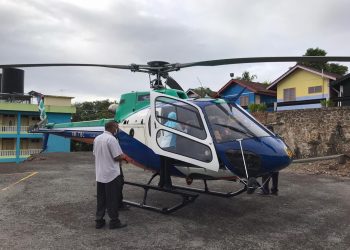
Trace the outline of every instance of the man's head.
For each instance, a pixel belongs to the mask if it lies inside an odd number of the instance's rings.
[[[105,130],[113,134],[113,135],[116,134],[119,127],[117,122],[113,121],[111,121],[105,124]]]

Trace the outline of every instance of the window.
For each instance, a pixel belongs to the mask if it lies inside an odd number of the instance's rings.
[[[283,101],[287,102],[288,101],[294,101],[296,100],[295,89],[295,88],[287,88],[289,89],[284,89],[283,92]]]
[[[261,99],[259,95],[256,95],[255,98],[255,102],[256,104],[260,104],[261,103]]]
[[[149,101],[150,99],[150,94],[149,93],[147,94],[140,94],[137,96],[138,102],[145,101]]]
[[[204,139],[207,137],[201,117],[197,109],[191,105],[186,103],[169,98],[165,97],[158,97],[156,100],[156,119],[163,125],[190,135],[200,139]]]
[[[177,154],[192,158],[204,162],[212,162],[213,156],[211,150],[208,146],[171,132],[163,130],[159,130],[157,133],[157,142],[160,148],[166,151]],[[168,141],[168,138],[171,138],[171,141],[173,141],[173,145],[169,145],[168,143],[164,143],[164,141]]]
[[[310,94],[317,93],[321,93],[322,91],[322,86],[312,86],[314,87],[309,87],[308,90],[309,95]]]
[[[242,110],[243,109],[235,105],[224,103],[210,105],[205,107],[205,111],[207,115],[209,123],[216,141],[216,142],[221,143],[225,142],[234,141],[238,139],[242,139],[255,137],[259,137],[270,136],[267,132],[257,124],[250,119]]]
[[[249,97],[247,96],[241,96],[240,99],[240,105],[243,106],[248,106],[249,102]]]

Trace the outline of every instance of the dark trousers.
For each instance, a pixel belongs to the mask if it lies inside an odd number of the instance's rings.
[[[265,175],[262,176],[263,188],[263,192],[268,193],[270,193],[269,184],[269,178],[273,179],[272,180],[272,184],[271,191],[273,193],[278,192],[278,182],[279,172],[273,172],[273,173]]]
[[[119,207],[123,207],[123,193],[124,179],[123,170],[122,172],[121,162],[120,164],[120,172],[121,180],[120,195],[120,202],[118,207],[121,208]]]
[[[106,208],[109,218],[110,216],[110,224],[116,223],[116,224],[120,223],[118,216],[118,209],[121,202],[121,198],[122,178],[119,174],[115,179],[108,183],[97,182],[97,202],[96,221],[102,221],[105,214]]]
[[[162,156],[161,157],[160,176],[160,180],[158,184],[159,187],[165,187],[167,188],[172,187],[171,175],[170,174],[170,169],[172,162],[173,161],[169,158]]]

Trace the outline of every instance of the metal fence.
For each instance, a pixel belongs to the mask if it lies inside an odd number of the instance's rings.
[[[0,132],[11,133],[17,133],[17,127],[16,125],[14,126],[0,126]],[[30,126],[20,126],[20,131],[23,132],[27,132],[29,127]]]
[[[20,151],[20,156],[28,156],[33,154],[37,154],[41,152],[43,150],[41,149],[23,149],[21,150]],[[16,157],[16,150],[0,150],[0,157]]]

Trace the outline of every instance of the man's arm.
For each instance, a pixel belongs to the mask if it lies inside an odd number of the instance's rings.
[[[123,154],[118,155],[120,156],[114,157],[115,162],[116,161],[120,161],[118,162],[125,161],[127,162],[126,156]]]

